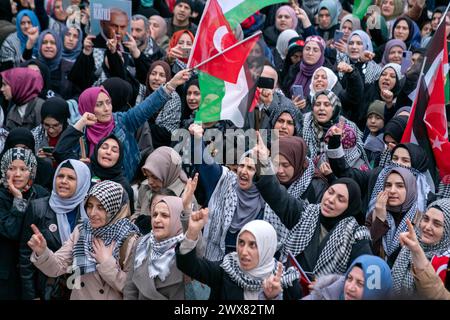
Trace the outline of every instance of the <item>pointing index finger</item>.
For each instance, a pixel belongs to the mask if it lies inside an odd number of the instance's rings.
[[[31,229],[33,230],[34,234],[39,235],[37,236],[42,235],[40,231],[35,224],[31,224]]]

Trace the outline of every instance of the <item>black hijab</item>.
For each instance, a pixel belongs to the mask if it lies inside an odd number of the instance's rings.
[[[421,146],[411,143],[400,143],[402,144],[397,144],[393,149],[391,154],[393,155],[396,149],[401,148],[403,148],[407,150],[410,156],[411,160],[411,167],[416,169],[421,172],[425,172],[429,169],[429,165],[430,165],[429,159],[426,153]]]
[[[122,180],[127,181],[123,173],[123,167],[122,169],[124,152],[123,146],[119,139],[113,134],[111,134],[106,137],[100,140],[98,144],[95,147],[93,155],[91,157],[91,165],[92,173],[96,176],[102,180],[110,180],[122,184]],[[105,168],[100,165],[98,161],[98,151],[103,144],[107,139],[113,139],[118,142],[119,148],[119,157],[116,164],[109,168]]]
[[[37,59],[31,59],[21,64],[22,67],[27,67],[30,65],[36,65],[39,69],[43,79],[44,85],[44,87],[38,96],[46,100],[50,88],[49,86],[51,81],[51,77],[50,70],[48,66]]]
[[[5,141],[4,151],[14,147],[19,144],[23,144],[33,152],[34,155],[35,151],[35,141],[33,136],[30,130],[26,128],[18,127],[13,129],[9,132],[9,133]]]
[[[120,78],[116,77],[112,77],[103,82],[102,85],[110,95],[113,109],[113,112],[127,112],[134,103],[136,98],[133,98],[133,89],[130,83]]]
[[[12,22],[13,14],[11,8],[10,0],[0,0],[0,20],[5,20],[11,22]]]
[[[70,116],[70,113],[68,103],[63,99],[59,97],[52,97],[45,101],[42,106],[41,113],[41,121],[43,122],[45,118],[49,117],[53,118],[63,125],[63,131],[67,126],[67,121]]]
[[[361,191],[359,186],[353,179],[349,178],[339,178],[333,182],[330,186],[338,184],[345,184],[347,188],[349,196],[348,201],[348,207],[343,213],[338,216],[334,217],[326,217],[320,214],[320,222],[325,228],[329,232],[342,220],[348,217],[352,216],[358,219],[362,212]]]
[[[398,117],[394,117],[385,125],[384,130],[384,137],[387,135],[391,136],[398,144],[400,142],[407,125],[408,117],[406,116],[396,116]]]

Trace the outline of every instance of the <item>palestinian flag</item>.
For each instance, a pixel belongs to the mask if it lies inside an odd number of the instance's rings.
[[[447,120],[445,109],[445,101],[446,103],[445,91],[446,79],[448,75],[448,63],[447,42],[445,38],[445,20],[439,26],[431,42],[427,51],[424,63],[424,71],[419,80],[417,94],[413,104],[409,120],[401,142],[410,142],[418,144],[426,151],[432,163],[430,170],[435,179],[438,173],[441,180],[450,183],[450,145],[448,138]]]
[[[225,16],[232,26],[242,22],[253,14],[257,11],[265,7],[273,4],[282,3],[287,3],[289,0],[218,0],[219,5],[220,5]]]
[[[199,82],[201,94],[201,103],[199,109],[196,114],[195,121],[205,123],[223,120],[231,120],[237,127],[241,128],[244,126],[245,118],[247,112],[252,103],[256,87],[256,83],[262,71],[263,65],[263,60],[248,58],[244,65],[241,67],[238,78],[236,83],[228,82],[212,76],[203,72],[199,71]]]

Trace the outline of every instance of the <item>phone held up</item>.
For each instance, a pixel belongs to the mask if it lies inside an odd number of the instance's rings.
[[[258,79],[257,86],[258,87],[262,89],[274,89],[274,80],[273,78],[265,77],[261,77]]]
[[[302,100],[304,99],[303,88],[303,86],[301,85],[293,85],[291,88],[291,92],[292,98],[298,97],[299,98]]]

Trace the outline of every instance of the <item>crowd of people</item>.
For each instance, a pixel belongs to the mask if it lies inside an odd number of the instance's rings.
[[[255,108],[246,114],[243,128],[228,120],[200,123],[195,120],[203,98],[197,71],[186,67],[206,1],[202,0],[176,0],[132,1],[132,17],[112,8],[110,21],[102,21],[99,35],[91,35],[89,0],[72,0],[66,11],[61,0],[0,0],[0,249],[0,300],[53,300],[78,299],[99,300],[281,300],[450,299],[450,179],[440,179],[431,156],[419,145],[401,142],[412,108],[411,92],[416,88],[426,51],[440,23],[445,24],[445,36],[450,49],[450,13],[446,10],[447,0],[375,0],[360,19],[351,0],[288,1],[267,6],[231,28],[239,41],[259,30],[263,33],[246,60],[264,59],[260,77],[273,79],[273,88],[260,85],[255,90]],[[224,134],[229,129],[256,129],[256,139],[240,152],[236,144],[223,146],[207,135],[213,129]],[[181,149],[172,136],[182,128],[194,141]],[[276,152],[261,136],[262,129],[271,130],[272,140],[278,140]],[[217,159],[217,154],[234,155],[225,164]],[[186,154],[199,155],[200,161],[186,160]],[[450,128],[450,105],[446,105],[446,116]],[[71,15],[72,10],[81,14],[78,20]]]

